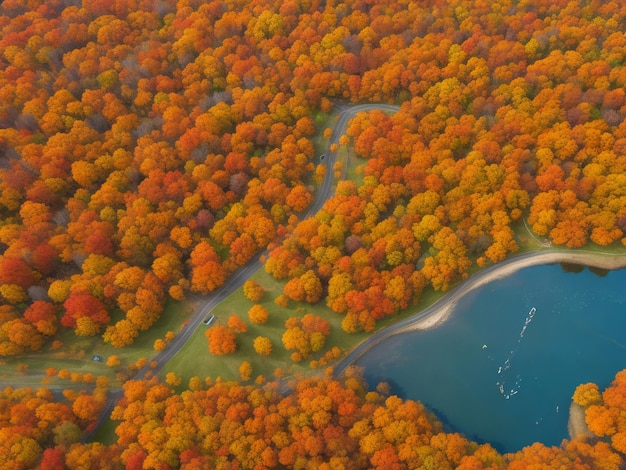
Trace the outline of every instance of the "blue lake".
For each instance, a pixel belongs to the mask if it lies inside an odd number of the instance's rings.
[[[368,351],[356,364],[364,368],[365,378],[371,386],[383,380],[389,382],[394,394],[421,401],[436,413],[450,428],[480,442],[488,442],[501,451],[515,451],[536,441],[549,445],[559,445],[567,436],[567,424],[571,397],[577,385],[591,381],[603,388],[609,384],[617,371],[626,368],[626,270],[612,271],[598,275],[585,268],[580,272],[567,272],[560,264],[528,267],[476,290],[461,299],[448,322],[432,330],[408,332],[394,336]]]

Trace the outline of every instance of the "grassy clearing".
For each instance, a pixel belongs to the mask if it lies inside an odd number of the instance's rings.
[[[354,182],[359,188],[363,183],[365,161],[357,156],[352,146],[342,146],[338,155],[338,159],[341,158],[341,161],[347,161],[347,166],[346,179]]]
[[[81,374],[92,374],[96,376],[107,376],[112,381],[115,377],[114,372],[103,363],[93,361],[94,340],[75,337],[72,332],[73,341],[64,340],[64,347],[62,351],[45,350],[37,353],[16,357],[3,358],[0,364],[0,384],[19,384],[23,386],[55,386],[61,384],[65,387],[70,388],[72,383],[54,376],[50,377],[44,374],[49,367],[58,370],[66,369],[71,372]]]
[[[166,366],[161,373],[173,372],[182,377],[184,383],[194,376],[218,378],[226,380],[239,380],[239,367],[243,361],[248,361],[252,366],[253,372],[251,380],[259,376],[272,377],[277,367],[289,374],[304,373],[309,370],[308,366],[311,359],[317,359],[330,348],[337,346],[344,350],[350,349],[366,337],[362,335],[347,335],[342,332],[340,324],[342,317],[332,312],[324,304],[311,305],[292,302],[285,308],[276,305],[273,300],[282,293],[283,283],[274,279],[263,270],[259,270],[251,277],[265,289],[264,297],[259,303],[269,310],[269,321],[262,325],[253,324],[248,320],[247,311],[255,304],[244,297],[242,289],[238,289],[213,310],[217,317],[216,324],[226,324],[230,315],[237,315],[248,324],[248,332],[238,335],[239,350],[232,355],[218,356],[212,355],[208,350],[208,343],[205,335],[206,327],[201,325],[187,343]],[[284,325],[286,319],[292,316],[300,317],[307,313],[312,313],[326,318],[331,324],[331,333],[327,340],[323,351],[300,363],[294,363],[290,358],[291,353],[283,347],[281,338],[285,330]],[[269,357],[261,357],[254,351],[253,342],[258,335],[270,338],[273,344],[273,350]]]
[[[112,355],[117,355],[120,359],[123,365],[132,364],[143,358],[151,359],[157,352],[152,348],[156,339],[163,338],[168,331],[172,331],[176,333],[180,330],[186,320],[188,320],[193,312],[193,307],[189,304],[171,300],[166,303],[164,310],[159,319],[151,328],[146,331],[141,332],[132,345],[122,348],[116,348],[100,340],[97,342],[92,353],[100,355],[105,359]]]
[[[323,136],[325,128],[332,128],[338,116],[336,112],[326,113],[319,111],[314,117],[314,123],[318,131],[311,139],[314,145],[316,152],[320,154],[325,152],[328,144],[328,139]]]

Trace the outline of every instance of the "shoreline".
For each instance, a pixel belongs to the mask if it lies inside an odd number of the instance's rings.
[[[399,331],[426,330],[434,328],[446,322],[449,318],[461,297],[468,293],[493,281],[504,278],[526,267],[559,263],[572,263],[592,267],[611,270],[626,268],[626,256],[604,254],[588,252],[576,252],[568,253],[560,251],[541,251],[535,253],[529,258],[522,258],[518,259],[512,258],[498,269],[495,269],[485,273],[477,272],[475,280],[469,279],[465,282],[464,288],[453,298],[428,315],[421,318]]]
[[[426,330],[434,328],[444,323],[451,317],[458,302],[468,293],[492,281],[504,278],[524,268],[539,265],[544,265],[560,263],[568,263],[577,264],[589,267],[612,270],[626,268],[626,254],[616,254],[585,251],[561,250],[550,249],[543,251],[537,251],[511,257],[481,270],[455,286],[432,304],[421,310],[417,310],[411,316],[377,332],[372,335],[357,346],[335,365],[335,375],[339,376],[371,348],[388,338],[399,333],[416,330]]]
[[[569,410],[568,429],[568,433],[571,440],[578,439],[592,439],[595,437],[591,432],[588,427],[585,420],[585,410],[579,405],[572,401]]]

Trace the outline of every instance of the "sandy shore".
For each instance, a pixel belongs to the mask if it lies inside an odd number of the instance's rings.
[[[521,269],[532,266],[559,263],[570,263],[611,270],[626,267],[626,256],[595,253],[589,252],[555,251],[536,252],[532,256],[507,260],[487,271],[475,274],[462,284],[450,299],[427,315],[404,327],[401,331],[406,331],[415,329],[424,330],[435,327],[445,322],[451,314],[460,298],[469,292],[495,280],[506,277]]]
[[[572,401],[569,411],[568,431],[570,439],[593,438],[594,436],[589,430],[585,421],[585,413],[583,408]]]
[[[453,312],[455,306],[460,298],[471,291],[493,281],[510,275],[521,269],[531,266],[558,263],[570,263],[611,270],[626,267],[626,256],[584,252],[545,251],[536,253],[532,256],[519,259],[513,259],[485,273],[478,273],[463,284],[450,300],[434,310],[428,315],[403,328],[404,331],[415,329],[426,330],[437,326],[445,322]],[[568,432],[571,439],[591,439],[595,436],[590,432],[585,421],[585,413],[582,407],[572,402],[569,409]]]
[[[433,304],[405,319],[372,335],[356,347],[345,357],[335,365],[335,373],[340,376],[348,366],[356,362],[367,350],[391,336],[399,333],[418,329],[423,330],[433,328],[443,323],[449,318],[458,302],[469,292],[495,280],[506,277],[523,268],[537,265],[561,263],[569,263],[604,269],[613,269],[626,268],[626,255],[606,254],[594,252],[550,249],[548,250],[523,254],[506,260],[486,268],[472,275],[463,282],[454,287]]]

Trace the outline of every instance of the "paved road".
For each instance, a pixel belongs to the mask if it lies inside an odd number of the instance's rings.
[[[166,364],[175,356],[191,337],[204,318],[208,315],[211,310],[237,289],[253,274],[263,266],[259,259],[264,252],[256,254],[246,265],[236,270],[218,290],[207,295],[193,295],[200,303],[187,323],[166,348],[150,360],[148,364],[137,372],[134,377],[141,378],[147,373],[158,374]],[[324,162],[327,167],[326,175],[322,183],[316,192],[312,203],[300,216],[300,221],[312,216],[320,210],[327,199],[333,195],[334,180],[333,169],[336,158],[336,152],[330,152],[331,144],[338,144],[339,137],[344,134],[349,120],[359,112],[368,111],[377,109],[388,112],[396,112],[400,107],[386,104],[373,104],[351,105],[337,104],[339,114],[333,129],[333,135],[327,145]],[[84,440],[87,441],[95,435],[100,427],[104,423],[123,394],[122,389],[114,389],[109,392],[107,403],[93,431],[86,436]]]
[[[398,106],[383,104],[364,104],[362,105],[339,105],[339,114],[336,122],[333,128],[333,133],[325,152],[326,157],[324,162],[327,168],[326,176],[315,195],[315,199],[301,218],[303,220],[315,214],[320,210],[327,199],[332,195],[331,191],[334,186],[334,173],[333,169],[336,158],[336,152],[330,152],[331,145],[338,144],[339,138],[345,134],[346,128],[349,120],[354,117],[357,113],[366,111],[377,110],[393,113],[399,110]],[[346,168],[345,166],[343,176],[345,179]]]
[[[156,375],[165,365],[184,345],[211,310],[237,289],[241,287],[246,280],[262,267],[259,257],[266,252],[257,254],[244,266],[235,271],[229,278],[224,285],[214,292],[204,296],[193,296],[201,301],[201,305],[196,309],[193,315],[186,325],[172,341],[168,344],[167,348],[155,356],[152,361],[157,363],[155,367],[147,366],[137,372],[136,377],[142,377],[146,372],[151,371]],[[315,194],[314,200],[308,208],[298,217],[303,220],[312,216],[320,210],[327,199],[333,195],[334,179],[332,170],[336,159],[336,152],[330,152],[330,145],[337,144],[340,136],[344,134],[349,120],[359,112],[377,109],[385,111],[394,112],[398,110],[398,106],[382,104],[367,104],[342,107],[333,129],[333,135],[327,146],[324,161],[328,168],[326,176]]]

